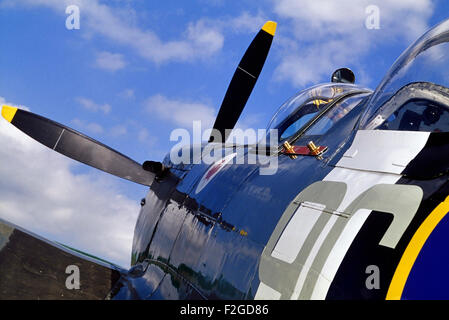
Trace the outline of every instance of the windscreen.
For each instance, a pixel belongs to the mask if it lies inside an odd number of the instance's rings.
[[[329,84],[321,84],[302,91],[291,98],[280,107],[273,117],[268,127],[268,133],[270,129],[277,129],[280,142],[288,140],[302,130],[304,130],[312,120],[321,115],[328,114],[328,119],[339,119],[348,112],[353,106],[349,108],[345,105],[339,105],[332,111],[330,107],[335,103],[337,99],[351,92],[360,91],[360,87],[350,84],[339,84],[331,83]],[[321,121],[319,125],[321,129],[317,131],[323,132],[333,122],[329,121]]]
[[[403,130],[410,131],[428,131],[432,132],[449,131],[449,19],[433,28],[421,37],[402,54],[391,68],[370,99],[360,125],[362,129]]]

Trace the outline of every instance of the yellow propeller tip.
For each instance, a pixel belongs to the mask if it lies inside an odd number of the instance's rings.
[[[276,22],[272,21],[267,21],[262,28],[262,30],[263,30],[273,36],[274,36],[276,30],[277,24]]]
[[[4,119],[11,123],[16,113],[18,108],[5,105],[4,106],[3,104],[1,113]]]

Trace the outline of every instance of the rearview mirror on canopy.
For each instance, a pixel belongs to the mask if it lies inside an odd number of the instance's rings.
[[[355,76],[353,72],[350,69],[346,68],[342,68],[335,70],[331,77],[331,82],[338,83],[355,83]]]

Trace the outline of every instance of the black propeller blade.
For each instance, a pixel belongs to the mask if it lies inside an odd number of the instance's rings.
[[[213,129],[217,130],[221,133],[222,141],[214,141],[224,143],[228,137],[229,131],[226,135],[226,129],[233,129],[239,118],[253,89],[262,69],[269,51],[277,25],[274,21],[267,21],[255,37],[242,58],[234,74],[226,93],[215,122]],[[209,142],[213,142],[213,134],[212,132]]]
[[[46,146],[68,157],[111,174],[143,185],[149,186],[152,184],[155,174],[151,172],[144,170],[140,164],[103,144],[76,131],[70,128],[40,116],[24,110],[7,106],[3,106],[2,111],[2,116],[13,125],[32,138]]]

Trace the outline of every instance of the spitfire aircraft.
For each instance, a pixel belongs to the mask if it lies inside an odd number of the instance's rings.
[[[3,105],[2,115],[10,123],[42,144],[68,157],[111,174],[149,187],[148,193],[141,203],[141,209],[135,228],[130,269],[126,270],[75,250],[49,241],[5,221],[0,221],[0,299],[343,299],[416,299],[449,298],[449,256],[447,246],[449,227],[449,117],[449,19],[425,33],[400,56],[374,91],[356,84],[353,72],[344,67],[334,72],[330,82],[301,91],[280,107],[268,125],[269,133],[277,132],[275,143],[266,148],[258,144],[226,144],[230,129],[234,128],[262,69],[275,33],[276,23],[269,21],[260,30],[239,63],[220,108],[210,140],[198,146],[182,147],[174,153],[185,154],[186,161],[174,163],[170,154],[161,162],[147,161],[142,165],[98,142],[61,124],[24,110]],[[255,154],[277,161],[277,171],[271,175],[259,174],[264,164],[235,161]],[[210,147],[222,154],[213,164],[193,161],[195,150]],[[66,287],[68,265],[75,265],[82,276],[76,291]]]

